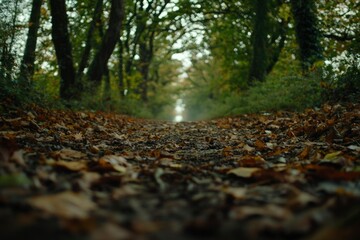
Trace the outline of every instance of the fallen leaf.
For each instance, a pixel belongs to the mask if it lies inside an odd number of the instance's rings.
[[[139,192],[134,186],[130,185],[126,185],[120,188],[115,189],[112,193],[112,197],[116,200],[118,200],[124,197],[129,196],[133,196],[139,194]]]
[[[226,173],[229,174],[233,174],[239,177],[248,178],[252,176],[252,174],[256,172],[257,171],[262,170],[259,168],[254,168],[238,167],[240,168],[236,168],[231,170]]]
[[[232,156],[232,147],[230,146],[226,146],[222,151],[223,156],[226,157]]]
[[[155,170],[154,177],[159,186],[162,191],[165,190],[166,186],[166,183],[162,180],[161,176],[165,173],[163,169],[162,168],[158,168]]]
[[[75,150],[64,148],[66,149],[61,149],[61,150],[54,153],[55,155],[62,159],[67,160],[80,159],[86,157],[86,154],[83,153]]]
[[[246,168],[253,167],[261,167],[265,165],[266,163],[266,161],[260,156],[255,156],[245,155],[247,156],[243,156],[238,162],[241,167],[248,167]]]
[[[257,139],[254,145],[255,145],[255,147],[259,150],[263,150],[267,148],[267,145],[262,141],[258,139]]]
[[[72,171],[79,171],[84,170],[88,167],[87,166],[86,162],[82,161],[68,161],[60,160],[53,163],[53,166],[66,169]]]
[[[311,149],[310,146],[306,146],[300,154],[298,155],[300,159],[305,159],[309,157],[310,149]]]
[[[341,151],[337,151],[337,152],[330,153],[326,155],[325,154],[324,160],[333,160],[337,158],[338,156],[342,154],[342,153]]]
[[[121,173],[125,173],[130,166],[131,166],[124,157],[115,155],[106,155],[99,159],[98,163],[99,167],[103,170],[116,171]]]
[[[57,194],[49,195],[33,197],[27,200],[27,201],[32,207],[40,209],[49,214],[54,215],[61,218],[68,218],[83,219],[89,217],[89,213],[96,208],[95,203],[91,201],[88,197],[82,194],[76,193],[69,191],[60,193]]]
[[[226,188],[222,191],[225,192],[227,194],[232,196],[233,198],[238,199],[243,199],[245,198],[247,193],[247,189],[246,188],[236,187],[230,187]]]
[[[83,140],[83,134],[82,133],[78,133],[74,135],[74,139],[77,141],[79,141]]]
[[[121,227],[114,223],[109,222],[104,224],[101,227],[97,228],[91,233],[90,240],[107,240],[130,239],[134,239],[134,237],[132,233],[124,228]]]
[[[302,207],[307,205],[311,203],[315,203],[318,202],[318,198],[308,193],[302,191],[298,191],[295,195],[289,202],[288,204],[291,206],[300,206]]]
[[[255,150],[255,148],[251,147],[247,144],[246,143],[243,147],[243,150],[249,152],[251,152]]]
[[[236,207],[230,211],[230,217],[233,219],[240,220],[248,218],[253,216],[257,216],[270,217],[282,221],[291,218],[293,215],[287,208],[278,206],[274,204],[268,204],[268,205],[257,207],[259,206],[246,206]]]
[[[358,151],[356,152],[360,152],[360,146],[352,145],[351,145],[347,147],[348,149]]]

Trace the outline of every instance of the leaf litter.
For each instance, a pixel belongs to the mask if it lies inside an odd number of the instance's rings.
[[[28,110],[13,109],[1,114],[0,126],[0,239],[44,238],[75,239],[236,239],[240,236],[244,239],[319,239],[360,238],[360,208],[360,104],[325,105],[319,109],[309,109],[302,113],[280,112],[269,114],[251,114],[206,121],[175,123],[131,118],[127,116],[100,112],[78,112],[45,109],[34,106]]]

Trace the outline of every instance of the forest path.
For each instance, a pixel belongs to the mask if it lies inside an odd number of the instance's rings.
[[[12,109],[1,115],[0,133],[0,239],[22,239],[30,237],[38,239],[154,239],[237,239],[241,236],[245,239],[256,239],[302,238],[325,239],[354,238],[359,237],[360,211],[358,204],[360,196],[360,104],[343,105],[326,105],[317,110],[311,109],[301,113],[281,112],[270,114],[253,114],[207,121],[174,123],[136,119],[110,113],[78,112],[45,109],[36,107],[26,110]]]

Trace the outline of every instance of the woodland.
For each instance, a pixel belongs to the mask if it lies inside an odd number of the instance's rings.
[[[0,0],[0,239],[9,239],[333,239],[356,239],[360,237],[360,67],[360,3],[355,0],[132,0]]]

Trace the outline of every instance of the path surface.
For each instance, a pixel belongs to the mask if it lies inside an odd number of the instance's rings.
[[[76,112],[47,110],[35,107],[26,111],[14,109],[1,114],[0,126],[0,239],[135,239],[304,239],[347,239],[359,237],[360,213],[360,105],[332,105],[327,105],[317,110],[308,110],[301,114],[285,112],[260,115],[248,115],[209,121],[176,123],[143,120],[107,113]]]

